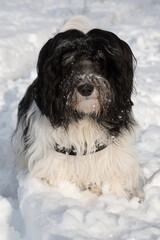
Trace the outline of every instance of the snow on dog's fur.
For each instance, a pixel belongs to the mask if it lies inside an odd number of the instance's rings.
[[[139,179],[141,175],[137,159],[134,150],[134,129],[136,124],[132,114],[132,106],[131,95],[133,87],[133,72],[134,58],[130,47],[113,33],[97,29],[90,30],[90,26],[86,18],[79,16],[67,21],[58,34],[47,42],[40,52],[37,66],[38,70],[38,75],[36,79],[29,87],[19,106],[17,127],[13,139],[17,167],[19,170],[23,169],[27,169],[27,173],[44,180],[55,186],[62,181],[66,180],[76,184],[83,190],[88,189],[98,194],[102,194],[102,187],[105,183],[109,184],[111,193],[120,196],[130,198],[134,196],[142,197],[143,195],[139,186]]]

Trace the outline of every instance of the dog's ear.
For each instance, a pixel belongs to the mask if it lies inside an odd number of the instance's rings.
[[[112,33],[107,33],[111,35],[109,41],[109,48],[110,54],[108,54],[109,61],[107,67],[108,77],[111,78],[111,82],[112,82],[116,92],[116,96],[121,96],[121,100],[119,99],[122,103],[122,101],[130,100],[133,87],[134,65],[135,59],[133,54],[128,44],[120,39],[114,34]],[[108,46],[105,47],[108,48]]]
[[[133,103],[131,99],[131,95],[133,90],[133,80],[136,61],[132,52],[128,44],[117,37],[117,44],[116,51],[114,51],[115,55],[110,56],[109,61],[109,63],[107,69],[108,74],[108,78],[114,90],[115,101],[108,113],[110,120],[108,121],[113,122],[115,126],[112,130],[116,132],[120,127],[124,127],[129,129],[130,130],[135,123],[135,122],[132,115],[132,107]]]
[[[49,39],[46,43],[42,48],[39,54],[37,65],[37,67],[38,77],[41,78],[42,76],[43,69],[46,62],[49,58],[51,54],[51,51],[53,51],[53,47],[54,43],[53,39]]]
[[[106,64],[105,69],[107,77],[110,82],[110,83],[115,90],[116,92],[116,96],[121,95],[122,100],[129,99],[130,99],[133,88],[133,79],[135,64],[136,61],[134,56],[128,44],[116,36],[114,33],[98,29],[92,29],[88,34],[93,40],[98,42],[98,48],[101,48],[103,52],[106,56]]]
[[[121,85],[122,83],[122,88],[121,90],[125,92],[125,99],[130,99],[133,88],[133,80],[136,63],[136,60],[128,44],[125,42],[119,39],[119,42],[121,51],[119,59],[119,61],[122,63],[117,66],[117,67],[119,71],[117,77],[117,82],[118,80]]]
[[[108,80],[109,80],[112,87],[115,91],[115,97],[118,97],[117,101],[121,102],[122,104],[122,101],[124,105],[131,104],[131,99],[130,101],[132,91],[133,89],[133,80],[135,65],[136,60],[128,44],[119,38],[114,34],[110,32],[104,31],[103,32],[103,37],[102,41],[105,49],[107,61],[106,59],[106,71]]]
[[[56,53],[56,51],[57,43],[58,39],[52,38],[43,46],[40,52],[37,65],[37,70],[38,76],[36,80],[35,89],[37,93],[35,94],[36,98],[35,100],[42,113],[44,114],[51,119],[52,117],[53,119],[53,111],[52,107],[54,100],[55,102],[56,94],[56,86],[60,80],[60,73],[59,75],[60,69],[60,55]]]

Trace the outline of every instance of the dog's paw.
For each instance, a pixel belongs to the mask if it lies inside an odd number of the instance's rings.
[[[130,200],[134,197],[138,197],[139,199],[138,203],[139,201],[139,203],[144,202],[145,198],[144,192],[139,189],[133,189],[131,190],[125,189],[125,191],[127,195],[129,200]]]

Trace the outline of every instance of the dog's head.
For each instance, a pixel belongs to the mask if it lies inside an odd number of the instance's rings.
[[[131,99],[131,95],[133,87],[133,55],[131,49],[125,42],[121,40],[113,33],[97,29],[94,29],[85,34],[77,30],[71,30],[58,34],[46,43],[40,52],[38,62],[38,77],[35,82],[35,100],[42,113],[48,117],[53,126],[63,126],[67,127],[71,121],[75,121],[87,115],[95,119],[100,124],[106,127],[113,133],[119,132],[121,128],[128,127],[131,122],[131,108],[132,104]]]

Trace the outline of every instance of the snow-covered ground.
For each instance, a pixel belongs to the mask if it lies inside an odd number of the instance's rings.
[[[119,240],[160,240],[160,0],[154,0],[83,0],[79,1],[71,0],[0,0],[0,22],[1,26],[0,35],[0,240],[106,240],[110,239]],[[146,199],[141,205],[135,197],[129,202],[125,199],[118,199],[108,194],[107,186],[105,186],[103,195],[99,197],[86,191],[82,192],[75,186],[66,182],[62,183],[58,188],[52,188],[34,179],[24,178],[23,174],[18,176],[18,184],[11,163],[12,156],[10,146],[10,136],[16,123],[17,106],[27,87],[34,79],[36,75],[36,63],[38,54],[43,44],[56,33],[62,23],[68,18],[77,14],[83,14],[89,17],[95,27],[112,31],[129,43],[137,59],[137,67],[135,79],[137,92],[133,96],[135,116],[140,125],[139,134],[137,141],[137,145],[140,163],[146,181],[144,188]]]

